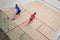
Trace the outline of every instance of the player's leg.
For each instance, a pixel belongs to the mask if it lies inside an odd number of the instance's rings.
[[[17,11],[16,15],[18,15],[20,12],[21,11]]]
[[[21,11],[22,10],[18,11],[17,11],[16,15],[20,15]]]
[[[33,19],[30,18],[29,22],[27,23],[30,23]]]
[[[20,13],[18,10],[15,16],[12,20],[15,20],[16,16]]]

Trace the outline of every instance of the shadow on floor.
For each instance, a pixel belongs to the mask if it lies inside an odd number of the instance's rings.
[[[0,28],[0,40],[9,40],[11,39],[7,36],[9,35],[5,35],[7,34]]]

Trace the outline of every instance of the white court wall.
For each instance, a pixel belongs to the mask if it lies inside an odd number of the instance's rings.
[[[23,4],[29,3],[34,1],[36,0],[0,0],[0,9],[4,9],[5,8],[10,7],[16,4],[16,3]]]
[[[59,12],[60,12],[60,1],[56,0],[0,0],[0,9],[2,9],[10,7],[14,5],[14,7],[16,3],[23,4],[30,3],[36,1],[42,2],[43,3],[47,6]],[[44,3],[44,1],[45,1],[45,2]],[[46,2],[47,2],[47,3],[46,4]],[[49,6],[49,4],[50,4],[50,5]]]
[[[56,11],[60,12],[60,1],[56,0],[37,0],[40,2],[53,9]]]

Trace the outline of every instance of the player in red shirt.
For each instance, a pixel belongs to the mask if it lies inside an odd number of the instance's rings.
[[[32,19],[35,19],[36,15],[35,17],[36,13],[35,11],[34,14],[32,14],[30,18],[28,23],[29,23],[34,20]]]

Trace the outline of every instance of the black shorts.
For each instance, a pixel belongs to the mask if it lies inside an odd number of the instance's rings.
[[[31,21],[32,21],[31,17],[30,20]]]
[[[20,14],[21,11],[17,11],[16,15]]]

